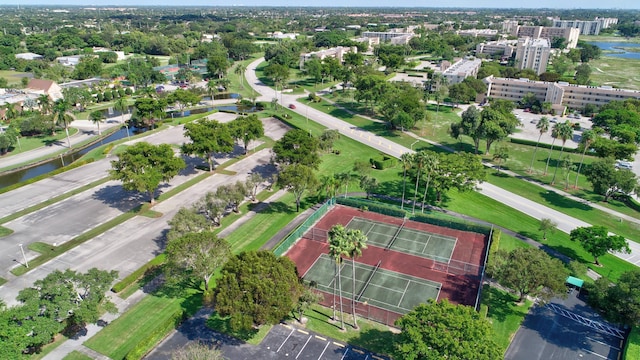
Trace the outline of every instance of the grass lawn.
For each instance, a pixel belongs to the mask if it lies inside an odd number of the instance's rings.
[[[13,233],[13,230],[0,226],[0,238],[6,236],[7,236]]]
[[[638,326],[634,326],[631,331],[628,337],[625,347],[623,357],[624,360],[631,360],[640,359],[640,329]]]
[[[592,60],[588,63],[592,69],[590,77],[592,83],[599,85],[605,85],[612,86],[624,89],[640,90],[640,60],[624,58],[620,58],[607,56],[602,56],[598,59]]]
[[[66,145],[66,134],[64,130],[60,131],[57,131],[55,136],[53,135],[43,135],[27,137],[19,137],[19,145],[6,155],[2,156],[2,158],[7,158],[11,156],[42,147],[47,146],[51,146],[54,144],[58,143]],[[78,129],[74,128],[69,128],[69,133],[71,137],[78,132]]]
[[[75,350],[73,351],[63,358],[63,360],[92,360],[92,358],[78,351]]]
[[[333,314],[331,309],[317,305],[315,305],[308,309],[304,312],[304,316],[308,319],[306,326],[307,329],[330,337],[342,342],[358,346],[379,354],[390,354],[393,349],[393,338],[394,334],[390,331],[389,327],[381,324],[358,317],[359,330],[354,330],[352,323],[352,318],[349,314],[345,313],[345,331],[340,331],[339,327],[329,322]]]
[[[217,331],[234,337],[242,340],[252,345],[259,345],[261,342],[268,333],[272,327],[271,325],[264,325],[259,327],[259,329],[254,329],[247,331],[234,332],[230,328],[230,322],[229,324],[230,317],[222,318],[215,312],[208,318],[206,323],[208,327]]]
[[[157,324],[161,323],[172,317],[176,313],[183,310],[192,315],[202,306],[202,293],[186,286],[184,289],[163,287],[159,292],[146,296],[135,306],[103,329],[97,334],[84,343],[84,345],[115,360],[123,359],[136,345],[141,338],[147,336],[156,328]]]
[[[500,250],[504,250],[508,252],[509,252],[517,248],[531,247],[530,246],[530,245],[512,236],[502,233],[501,235],[498,249]]]
[[[527,300],[525,304],[519,306],[514,302],[518,300],[516,296],[484,284],[482,296],[482,304],[488,306],[488,310],[487,319],[491,322],[494,332],[495,337],[494,339],[504,353],[507,349],[511,341],[524,319],[533,303]]]
[[[7,79],[8,84],[10,85],[17,84],[21,84],[22,78],[27,76],[27,73],[20,72],[8,70],[0,70],[0,77]]]

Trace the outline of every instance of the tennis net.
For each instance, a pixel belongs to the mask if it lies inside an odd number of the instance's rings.
[[[382,260],[379,260],[379,261],[372,271],[368,278],[363,287],[359,293],[357,297],[357,301],[360,301],[360,299],[366,290],[372,279],[375,274],[379,268],[381,264]]]

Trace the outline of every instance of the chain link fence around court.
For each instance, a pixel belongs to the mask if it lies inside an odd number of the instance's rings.
[[[335,203],[335,198],[331,198],[324,203],[314,212],[300,225],[285,238],[272,252],[277,256],[281,256],[306,232],[321,218],[322,218]],[[326,233],[325,235],[325,241],[326,239]]]
[[[395,326],[395,321],[403,315],[401,314],[374,306],[367,303],[359,302],[356,301],[356,315],[361,318],[365,318],[389,326]],[[353,323],[352,310],[352,300],[345,297],[341,298],[336,295],[336,302],[335,307],[338,318],[339,318],[341,309],[344,315],[345,323]],[[316,290],[322,297],[322,298],[319,304],[330,309],[334,309],[333,294],[325,291]]]

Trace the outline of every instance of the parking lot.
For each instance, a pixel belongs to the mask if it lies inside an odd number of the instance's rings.
[[[551,144],[553,140],[551,136],[551,128],[557,123],[562,123],[568,120],[572,123],[576,123],[580,124],[580,130],[575,130],[573,137],[566,142],[565,147],[570,148],[577,148],[581,138],[582,130],[591,128],[591,123],[590,118],[584,117],[580,117],[579,119],[549,115],[534,114],[521,109],[517,109],[513,111],[516,116],[521,122],[522,126],[517,128],[517,132],[511,135],[511,137],[533,141],[537,141],[540,134],[538,129],[536,127],[541,117],[546,116],[550,121],[550,129],[539,139],[543,143]],[[556,140],[556,144],[560,145],[560,141]]]

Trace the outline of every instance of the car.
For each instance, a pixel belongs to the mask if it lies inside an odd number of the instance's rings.
[[[296,108],[295,104],[289,104],[288,108],[289,107],[291,109],[296,109]]]
[[[616,163],[615,167],[618,169],[632,170],[633,168],[632,163],[625,161],[617,160]]]
[[[550,123],[558,123],[558,119],[556,118],[552,118],[550,121]]]
[[[534,119],[529,122],[532,124],[537,124],[538,122],[538,120]]]

